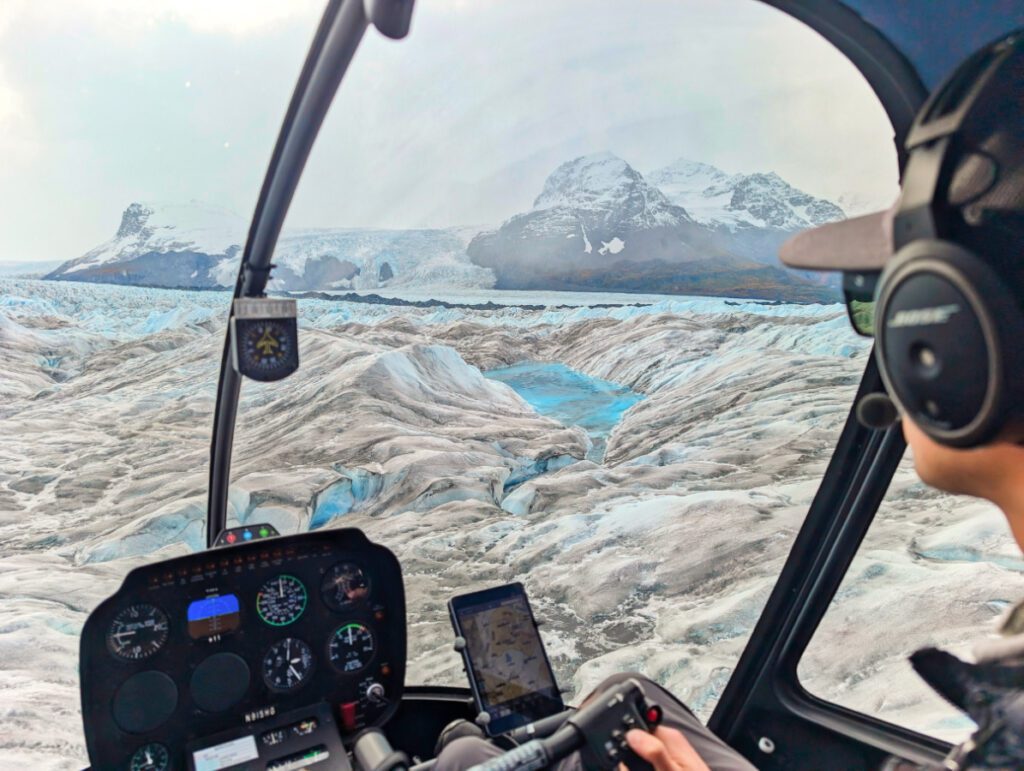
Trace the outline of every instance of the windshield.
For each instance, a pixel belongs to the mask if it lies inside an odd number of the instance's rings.
[[[303,177],[276,252],[271,292],[298,298],[301,368],[282,383],[244,383],[231,472],[229,524],[271,523],[283,533],[357,526],[401,559],[409,608],[409,683],[465,685],[444,603],[453,595],[517,580],[527,587],[558,679],[570,702],[612,671],[639,670],[671,688],[704,718],[711,712],[774,583],[823,473],[866,361],[868,346],[848,328],[837,283],[779,268],[774,256],[780,242],[803,227],[886,206],[897,190],[891,127],[866,83],[840,54],[803,25],[754,0],[631,3],[422,1],[409,38],[399,44],[369,33],[345,79]],[[134,566],[203,548],[210,433],[227,310],[250,213],[320,8],[317,3],[133,3],[95,0],[48,13],[27,2],[0,11],[0,149],[8,166],[0,180],[0,421],[0,684],[10,723],[0,734],[0,767],[81,768],[85,759],[78,705],[78,636],[86,617]]]
[[[282,384],[245,383],[235,440],[228,524],[270,522],[283,531],[355,526],[397,553],[405,574],[410,631],[409,683],[466,685],[444,602],[451,596],[517,580],[527,586],[559,681],[571,702],[613,671],[638,670],[669,686],[705,718],[710,714],[788,553],[848,412],[869,349],[846,322],[838,282],[781,270],[774,253],[790,233],[891,200],[897,187],[891,128],[867,84],[841,55],[804,26],[759,3],[652,2],[641,15],[631,3],[423,3],[406,42],[369,38],[343,83],[307,167],[276,252],[270,291],[299,298],[302,366]]]

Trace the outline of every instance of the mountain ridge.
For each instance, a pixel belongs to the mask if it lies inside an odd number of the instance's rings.
[[[773,171],[731,175],[708,163],[679,159],[646,175],[612,152],[601,152],[566,160],[549,174],[529,210],[514,214],[494,229],[458,227],[393,230],[366,228],[312,228],[283,230],[273,257],[276,266],[268,288],[275,291],[374,290],[389,287],[536,289],[712,294],[773,300],[834,301],[833,291],[823,291],[820,280],[764,268],[779,268],[775,255],[781,242],[796,230],[845,216],[838,205],[795,189]],[[248,222],[228,209],[194,201],[190,203],[132,202],[124,211],[114,237],[47,273],[47,279],[209,289],[233,287]]]

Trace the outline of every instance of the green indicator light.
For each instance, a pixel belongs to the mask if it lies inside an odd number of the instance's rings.
[[[260,537],[266,537],[270,534],[266,527],[262,527],[258,532]]]

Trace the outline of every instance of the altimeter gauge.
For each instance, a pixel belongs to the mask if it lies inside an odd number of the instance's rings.
[[[151,743],[139,748],[132,756],[130,763],[130,771],[166,771],[170,765],[169,751],[162,743]]]
[[[364,625],[357,622],[352,622],[339,627],[331,636],[328,648],[329,661],[339,672],[346,673],[358,671],[366,667],[370,662],[375,651],[375,642],[372,632]]]
[[[260,618],[266,623],[272,626],[285,626],[294,622],[302,615],[307,603],[307,592],[303,583],[294,576],[283,574],[265,582],[259,589],[256,600],[257,611]]]
[[[149,604],[135,604],[119,611],[112,622],[107,634],[108,649],[116,656],[125,660],[140,660],[148,657],[160,650],[168,638],[169,624],[166,614],[158,608]]]
[[[314,657],[310,646],[301,640],[294,638],[285,638],[272,644],[263,657],[262,672],[264,681],[270,689],[281,692],[295,690],[309,680],[314,668]]]

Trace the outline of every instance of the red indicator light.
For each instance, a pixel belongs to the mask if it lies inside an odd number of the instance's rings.
[[[233,533],[228,533],[225,538],[226,542],[230,544],[234,543],[237,539],[237,536]]]
[[[356,712],[357,702],[347,702],[340,705],[341,720],[344,731],[351,732],[356,730]]]
[[[661,723],[662,716],[662,712],[659,706],[650,706],[646,712],[646,719],[648,723],[656,725]]]

